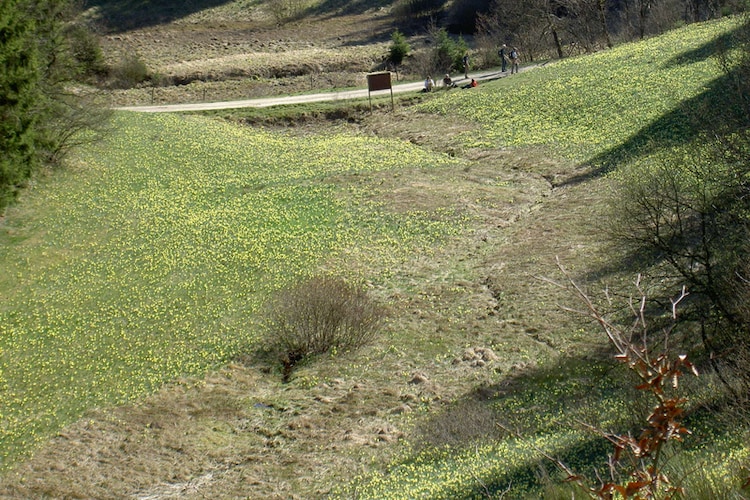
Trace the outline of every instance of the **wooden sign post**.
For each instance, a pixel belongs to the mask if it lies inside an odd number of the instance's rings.
[[[378,73],[372,73],[367,75],[368,89],[368,96],[370,104],[370,109],[372,112],[371,93],[373,92],[383,90],[390,90],[393,111],[395,109],[391,79],[391,72],[380,72]]]

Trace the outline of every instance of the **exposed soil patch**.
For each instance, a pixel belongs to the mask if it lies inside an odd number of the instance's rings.
[[[332,466],[358,470],[358,454],[349,452],[361,448],[377,448],[400,439],[404,434],[386,418],[391,410],[402,406],[402,391],[407,392],[406,386],[383,390],[365,381],[337,379],[308,388],[303,399],[298,387],[291,390],[254,368],[240,364],[233,364],[201,381],[187,381],[169,386],[140,404],[91,413],[59,434],[30,462],[18,468],[0,487],[2,498],[30,498],[45,494],[55,497],[98,498],[225,498],[230,497],[271,498],[291,498],[303,491],[320,495],[321,478],[328,475]]]

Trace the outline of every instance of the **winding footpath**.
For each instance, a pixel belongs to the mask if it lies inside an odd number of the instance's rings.
[[[246,108],[250,107],[257,108],[293,104],[368,98],[368,89],[357,89],[355,90],[263,98],[230,101],[180,104],[116,107],[117,110],[154,113],[167,112],[201,111]],[[484,72],[474,73],[470,76],[478,81],[487,81],[510,76],[509,72],[504,73],[495,69]],[[393,93],[416,92],[423,88],[423,81],[397,84],[392,86]],[[459,86],[464,85],[469,80],[465,78],[460,78],[453,81]],[[378,96],[387,95],[388,90],[371,92],[371,96]],[[523,71],[531,68],[520,68]],[[440,80],[437,87],[440,88]]]

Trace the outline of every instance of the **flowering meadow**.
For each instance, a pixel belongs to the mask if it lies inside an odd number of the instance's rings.
[[[17,206],[10,209],[0,231],[0,459],[4,468],[90,408],[121,403],[149,393],[163,383],[183,375],[199,374],[251,347],[258,334],[256,317],[264,296],[294,279],[312,272],[326,259],[353,248],[367,248],[363,255],[396,260],[461,229],[453,214],[396,213],[328,181],[331,176],[402,170],[407,167],[436,168],[452,164],[452,159],[398,141],[340,135],[300,138],[272,134],[206,118],[119,113],[114,116],[112,133],[105,141],[77,152],[73,167],[30,185]]]
[[[539,146],[551,148],[557,154],[595,166],[610,152],[616,150],[644,129],[655,133],[655,139],[681,141],[685,130],[678,121],[663,120],[681,106],[705,93],[709,84],[722,74],[711,43],[740,25],[737,18],[728,19],[690,25],[644,41],[620,45],[611,50],[560,61],[492,83],[486,83],[471,91],[450,93],[443,98],[429,101],[421,106],[424,111],[442,114],[458,114],[474,120],[483,126],[483,134],[465,140],[471,145],[481,147],[499,147]],[[663,129],[652,130],[647,127],[663,124]]]
[[[712,92],[712,84],[723,75],[711,44],[738,26],[738,20],[732,18],[684,27],[653,39],[624,45],[589,56],[568,59],[497,81],[483,83],[476,89],[448,93],[419,105],[422,112],[462,116],[480,124],[480,133],[464,137],[468,148],[541,148],[578,163],[593,172],[613,172],[654,155],[683,157],[696,152],[694,138],[690,136],[690,112]],[[570,386],[572,379],[526,380],[528,391],[500,397],[495,408],[498,419],[509,421],[511,429],[521,429],[523,438],[511,435],[499,441],[489,439],[457,448],[448,448],[404,455],[382,473],[360,477],[336,491],[337,498],[423,498],[438,499],[506,497],[515,498],[539,498],[540,469],[554,475],[554,465],[543,454],[559,458],[576,471],[594,477],[592,466],[606,475],[607,454],[613,450],[606,441],[592,439],[592,433],[572,422],[596,422],[600,429],[628,428],[634,424],[625,420],[632,410],[623,398],[628,388],[616,388],[615,378],[600,366],[581,366],[579,377],[596,382],[586,390]],[[694,492],[705,487],[704,498],[713,498],[717,491],[739,489],[740,464],[748,462],[748,448],[741,438],[717,432],[710,421],[693,421],[698,431],[674,462],[685,461],[676,473]],[[711,393],[711,384],[706,380],[694,395]],[[683,480],[684,471],[693,472],[700,469],[699,479]]]
[[[107,140],[75,152],[70,168],[36,180],[8,212],[0,229],[0,469],[6,469],[67,424],[80,418],[87,409],[132,401],[181,376],[198,375],[257,345],[260,309],[269,293],[333,263],[371,259],[379,274],[366,279],[386,281],[398,264],[462,231],[465,218],[451,209],[400,211],[376,201],[379,197],[350,180],[376,173],[398,179],[404,169],[461,168],[461,161],[399,140],[336,133],[300,136],[258,130],[200,116],[116,113]],[[659,148],[662,154],[683,154],[690,139],[678,110],[701,98],[722,73],[708,46],[737,25],[737,20],[727,19],[685,27],[655,38],[588,56],[561,61],[469,90],[444,92],[418,105],[421,112],[466,117],[480,125],[479,134],[464,137],[466,148],[540,148],[595,170],[614,171],[631,160]],[[404,441],[398,458],[378,472],[355,472],[330,492],[332,498],[487,498],[489,493],[516,498],[539,498],[539,472],[556,474],[541,452],[561,458],[575,470],[590,474],[595,466],[604,466],[610,447],[571,421],[592,422],[614,432],[632,425],[620,366],[584,359],[579,365],[536,370],[518,376],[517,385],[495,401],[494,411],[518,436],[507,432],[502,440],[484,439],[459,448],[444,447],[413,452]],[[705,484],[727,484],[738,477],[733,467],[748,460],[748,448],[737,439],[713,431],[712,422],[691,422],[702,430],[680,456],[700,466]],[[717,389],[708,382],[694,392],[708,395]],[[489,374],[500,385],[507,372]]]

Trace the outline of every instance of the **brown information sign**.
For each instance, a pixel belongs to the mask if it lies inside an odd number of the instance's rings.
[[[391,72],[380,72],[378,73],[372,73],[367,75],[368,89],[368,96],[370,100],[370,107],[372,108],[370,92],[385,90],[391,90],[392,109],[394,107],[393,96],[393,91],[391,81]]]
[[[381,72],[379,73],[373,73],[367,75],[368,85],[368,90],[372,92],[373,91],[386,90],[392,88],[391,81],[391,72]]]

